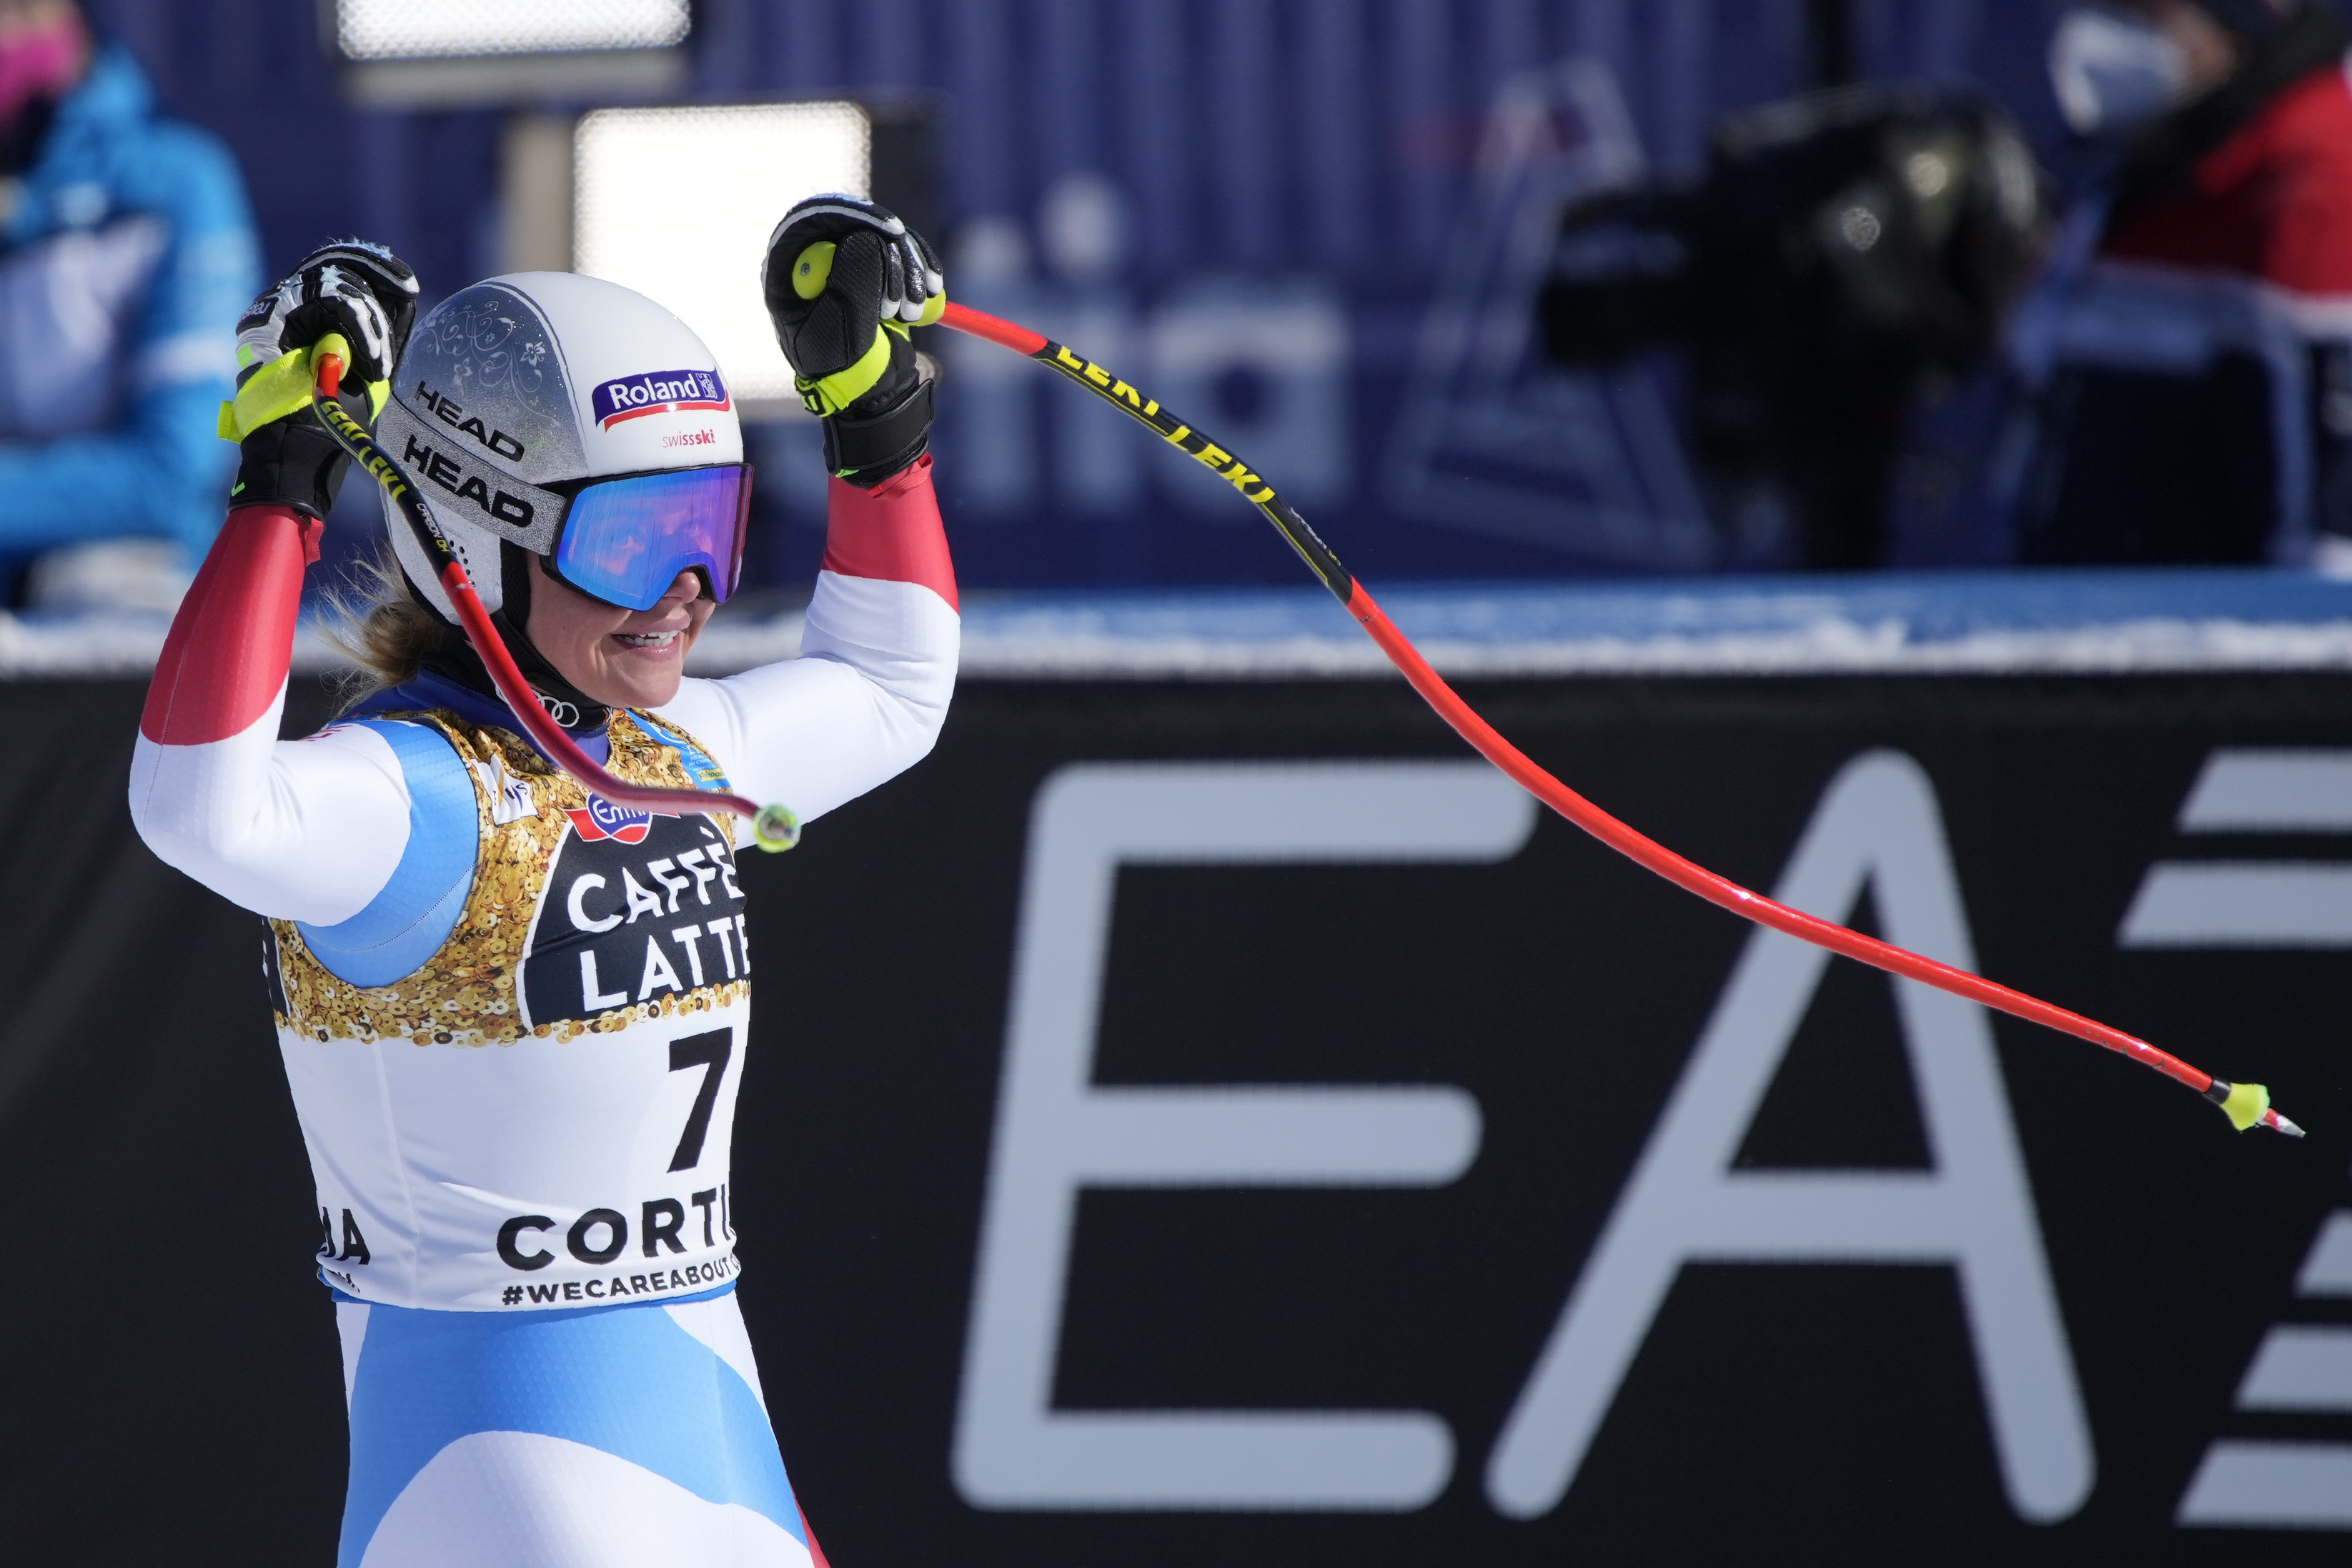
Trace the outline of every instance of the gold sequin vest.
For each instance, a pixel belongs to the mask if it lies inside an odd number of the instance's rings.
[[[416,1307],[503,1310],[679,1297],[734,1279],[727,1157],[749,1009],[750,953],[730,816],[646,815],[593,797],[512,733],[441,711],[369,718],[429,728],[454,749],[472,788],[478,839],[462,908],[437,951],[412,973],[381,985],[355,985],[329,972],[291,921],[270,922],[271,1003],[318,1188],[321,1271],[350,1296]],[[611,771],[633,782],[723,789],[726,781],[692,738],[625,711],[610,720]],[[463,856],[463,846],[409,846],[409,852]]]

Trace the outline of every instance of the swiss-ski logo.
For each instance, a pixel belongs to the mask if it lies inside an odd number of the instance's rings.
[[[601,427],[608,429],[619,422],[650,414],[692,410],[725,410],[730,406],[729,395],[716,370],[674,370],[609,381],[594,387],[591,405]]]
[[[538,808],[530,782],[508,772],[503,757],[494,753],[487,763],[478,762],[474,764],[491,803],[493,825],[499,826],[536,816]]]
[[[591,842],[609,839],[634,846],[646,838],[655,814],[629,810],[592,794],[585,806],[566,808],[579,839]]]

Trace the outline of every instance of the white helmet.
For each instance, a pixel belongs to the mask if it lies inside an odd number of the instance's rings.
[[[489,612],[529,601],[524,554],[542,556],[554,575],[607,602],[646,609],[688,567],[701,570],[712,597],[726,599],[739,573],[750,486],[738,416],[711,352],[685,323],[648,298],[610,281],[562,272],[527,272],[499,277],[457,291],[419,321],[402,355],[375,437],[409,471]],[[387,530],[404,574],[423,601],[452,624],[456,614],[425,552],[386,496]]]

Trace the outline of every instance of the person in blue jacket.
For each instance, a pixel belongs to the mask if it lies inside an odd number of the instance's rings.
[[[200,559],[219,524],[218,495],[230,449],[216,437],[217,409],[232,393],[236,366],[223,346],[258,281],[257,245],[243,184],[230,152],[207,132],[156,117],[149,82],[125,48],[95,39],[73,0],[0,0],[0,603],[6,603],[29,561],[58,547],[131,538],[162,543],[115,553],[119,569]]]

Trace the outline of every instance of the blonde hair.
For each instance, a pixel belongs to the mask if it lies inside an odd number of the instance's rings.
[[[373,557],[358,563],[359,580],[344,591],[331,590],[326,594],[327,613],[320,624],[322,634],[358,667],[346,679],[341,693],[345,709],[375,692],[404,684],[419,675],[428,656],[456,647],[461,636],[419,599],[388,542]]]

